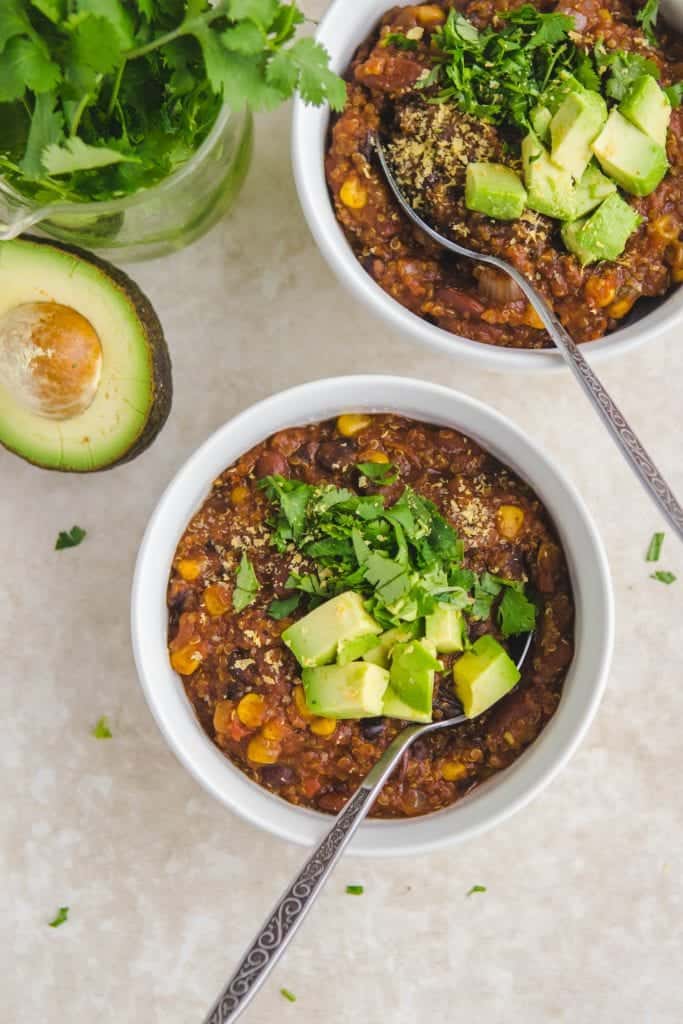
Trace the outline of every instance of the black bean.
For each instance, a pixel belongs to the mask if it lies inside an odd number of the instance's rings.
[[[386,723],[384,717],[375,717],[361,720],[360,725],[361,732],[364,738],[368,740],[374,740],[383,733]]]
[[[284,764],[280,765],[277,764],[261,768],[261,778],[264,783],[275,788],[294,783],[298,777],[296,771],[290,766]]]

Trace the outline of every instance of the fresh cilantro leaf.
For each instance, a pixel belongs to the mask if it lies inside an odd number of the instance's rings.
[[[673,108],[676,108],[680,106],[683,99],[683,82],[679,82],[666,87],[664,90]]]
[[[313,492],[313,486],[294,480],[288,480],[281,476],[274,475],[262,478],[258,486],[264,489],[269,500],[278,502],[282,514],[289,527],[289,532],[288,536],[295,540],[299,539],[303,531],[304,527],[307,507]]]
[[[361,474],[374,483],[383,486],[394,483],[398,478],[398,473],[394,466],[389,463],[362,462],[356,465]]]
[[[60,531],[55,546],[55,551],[78,546],[86,536],[88,532],[76,525],[69,531]]]
[[[549,14],[542,14],[540,24],[527,44],[529,49],[552,44],[562,41],[574,27],[574,22],[572,18],[560,13],[551,13]]]
[[[675,582],[677,578],[676,575],[669,571],[658,570],[651,574],[651,578],[663,583],[669,585]]]
[[[665,535],[663,532],[655,532],[652,537],[646,555],[646,561],[651,562],[657,562],[659,559]]]
[[[266,29],[270,27],[278,12],[279,5],[277,0],[229,0],[228,7],[228,16],[231,20],[238,21],[249,19]]]
[[[402,565],[382,554],[372,553],[364,564],[365,576],[375,589],[377,594],[386,605],[390,605],[399,600],[409,589],[412,582],[410,576]]]
[[[606,75],[606,81],[603,89],[605,96],[618,102],[624,99],[630,87],[637,78],[647,74],[659,79],[660,73],[657,64],[637,53],[619,50],[609,51],[599,44],[594,51],[596,63],[600,72]]]
[[[268,64],[266,75],[268,83],[286,96],[290,94],[294,83],[305,103],[319,105],[327,101],[333,110],[338,111],[343,109],[346,99],[346,86],[343,80],[329,70],[329,55],[322,45],[308,36],[297,41],[291,46],[275,55]]]
[[[252,565],[245,552],[243,553],[240,565],[236,575],[235,587],[233,593],[233,608],[238,612],[252,604],[260,587],[259,583]]]
[[[418,40],[411,38],[404,34],[399,32],[392,32],[384,36],[380,44],[381,47],[386,47],[393,46],[397,49],[407,51],[414,51],[418,49]]]
[[[252,21],[243,21],[229,28],[221,36],[221,41],[228,50],[248,56],[252,56],[262,53],[267,38],[264,30],[258,25]]]
[[[97,72],[105,75],[114,71],[122,61],[123,49],[108,20],[93,14],[86,14],[74,22],[71,32],[71,55],[73,63],[85,65]]]
[[[60,907],[54,919],[49,924],[50,927],[55,928],[59,927],[67,921],[70,907]]]
[[[36,97],[35,105],[31,122],[25,151],[21,164],[21,168],[28,177],[36,179],[41,177],[45,171],[42,161],[42,154],[46,147],[57,143],[61,140],[63,133],[63,118],[60,112],[55,110],[56,98],[54,91],[42,93]]]
[[[466,893],[467,897],[469,897],[473,894],[480,893],[484,893],[487,891],[487,887],[480,885],[475,885]]]
[[[347,885],[345,890],[347,894],[354,895],[362,895],[364,892],[364,886],[360,885]]]
[[[54,24],[57,24],[65,18],[66,8],[66,0],[31,0],[31,5],[40,12]]]
[[[32,39],[21,37],[14,37],[7,43],[0,61],[0,102],[8,102],[22,97],[27,87],[37,93],[45,92],[53,88],[61,78],[59,66],[50,60],[43,47]]]
[[[280,988],[280,994],[288,1001],[294,1003],[297,997],[289,990],[285,988]]]
[[[501,592],[503,585],[498,579],[486,571],[475,583],[474,588],[474,599],[471,616],[475,620],[484,620],[489,617],[494,600]]]
[[[112,738],[112,734],[109,726],[107,717],[102,715],[98,720],[92,731],[93,736],[98,739],[105,739]]]
[[[527,599],[523,592],[513,588],[507,587],[498,608],[498,618],[502,633],[504,638],[531,631],[535,626],[537,611],[536,605]]]
[[[264,76],[263,60],[256,61],[250,57],[228,50],[217,36],[206,27],[202,27],[200,31],[195,32],[203,50],[207,77],[214,92],[221,97],[233,110],[240,111],[248,105],[255,110],[269,110],[280,104],[287,94],[276,88]]]
[[[120,152],[111,148],[87,145],[78,137],[71,137],[61,145],[53,143],[47,146],[42,152],[42,165],[50,175],[59,175],[68,174],[78,171],[108,166],[122,162],[139,162],[138,158]]]
[[[271,617],[277,620],[288,617],[293,611],[297,609],[301,599],[301,593],[296,593],[288,597],[274,600],[269,604],[268,612]]]
[[[125,49],[131,48],[134,41],[134,29],[133,20],[129,12],[120,0],[77,0],[77,9],[79,13],[90,13],[109,23],[110,30],[114,32],[118,43]]]
[[[30,24],[19,0],[3,0],[2,6],[0,6],[0,53],[3,50],[7,42],[15,36],[22,35],[30,30]]]
[[[654,32],[659,12],[659,0],[647,0],[636,15],[636,20],[642,27],[644,34],[652,46],[657,46],[657,40]]]
[[[574,75],[581,84],[587,89],[597,92],[601,92],[601,86],[600,77],[595,68],[593,61],[587,52],[579,50],[576,56],[574,71]]]

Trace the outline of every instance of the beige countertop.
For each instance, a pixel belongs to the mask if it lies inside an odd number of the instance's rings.
[[[299,211],[288,163],[289,111],[283,110],[259,120],[255,161],[237,211],[192,248],[162,261],[131,268],[163,319],[174,361],[175,400],[168,426],[150,452],[128,466],[90,478],[44,473],[2,452],[0,621],[3,625],[0,753],[1,1021],[52,1024],[198,1024],[242,949],[303,858],[303,851],[244,824],[206,794],[166,748],[138,688],[128,637],[129,590],[135,555],[147,518],[176,467],[205,437],[235,412],[280,388],[330,374],[389,371],[450,384],[496,406],[541,441],[578,485],[604,536],[616,582],[617,649],[608,692],[589,735],[567,769],[533,804],[494,831],[449,852],[386,863],[349,859],[341,865],[282,965],[244,1017],[245,1024],[284,1022],[413,1024],[431,1019],[498,1024],[674,1024],[683,1018],[680,963],[683,940],[683,757],[681,633],[683,553],[669,532],[661,565],[680,575],[671,588],[649,580],[644,551],[660,520],[568,375],[531,379],[479,373],[417,348],[391,333],[347,296],[320,258]],[[681,328],[603,368],[604,378],[679,494],[683,495],[681,444],[682,339]],[[89,530],[81,548],[54,552],[56,533],[76,523]],[[110,717],[113,739],[97,742],[90,730],[103,713]],[[61,904],[71,907],[67,925],[53,930],[46,925]],[[363,883],[364,897],[345,896],[348,883]],[[283,985],[298,996],[292,1006],[278,993]],[[465,898],[473,884],[486,885],[488,892]]]

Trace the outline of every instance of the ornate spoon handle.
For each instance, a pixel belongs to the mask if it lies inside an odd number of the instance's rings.
[[[205,1019],[204,1024],[232,1024],[244,1010],[284,951],[350,840],[370,808],[374,799],[403,752],[423,727],[415,726],[404,729],[389,746],[375,766],[335,820],[332,827],[279,901],[250,946],[241,963]]]

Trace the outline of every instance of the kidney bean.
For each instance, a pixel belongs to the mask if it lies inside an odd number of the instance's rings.
[[[261,778],[264,783],[275,788],[279,788],[286,785],[290,785],[296,782],[298,778],[298,774],[291,766],[283,764],[274,764],[276,765],[266,766],[261,769]]]
[[[329,471],[342,470],[353,464],[357,457],[357,452],[356,448],[347,442],[324,442],[320,446],[316,454],[316,460],[321,467]]]
[[[303,444],[306,438],[307,429],[303,428],[292,428],[281,431],[273,436],[270,443],[275,450],[288,458]]]
[[[259,457],[256,463],[255,469],[255,473],[258,478],[273,475],[289,476],[289,464],[286,458],[282,454],[272,451],[265,451]]]
[[[369,718],[362,719],[360,723],[360,729],[364,739],[371,740],[375,739],[383,733],[386,723],[384,717]]]

